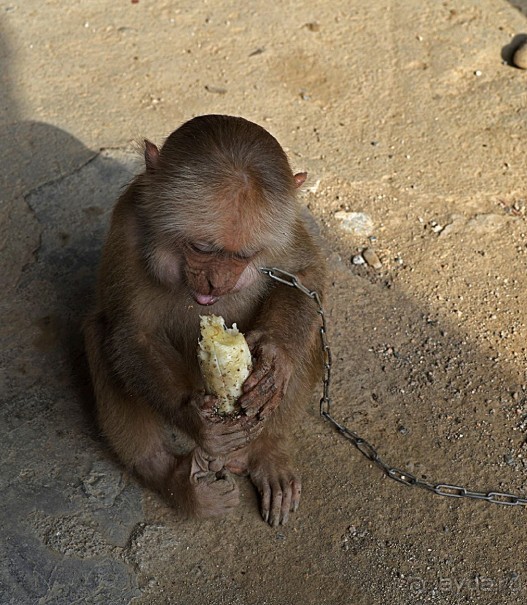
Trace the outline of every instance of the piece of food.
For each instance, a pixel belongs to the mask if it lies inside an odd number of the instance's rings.
[[[198,346],[198,357],[207,392],[218,397],[220,401],[218,408],[219,414],[231,414],[238,411],[236,403],[242,392],[241,388],[243,383],[249,375],[252,369],[251,353],[243,334],[239,332],[235,323],[231,328],[227,328],[223,317],[212,315],[200,316],[201,337]]]

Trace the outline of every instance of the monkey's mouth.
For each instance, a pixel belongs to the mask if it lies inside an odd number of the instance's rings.
[[[209,306],[215,303],[219,300],[219,296],[205,295],[194,292],[192,293],[193,297],[197,303],[203,306]]]

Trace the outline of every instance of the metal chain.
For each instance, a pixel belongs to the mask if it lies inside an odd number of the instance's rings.
[[[320,415],[348,440],[369,460],[375,464],[390,478],[402,484],[421,488],[441,496],[457,498],[466,498],[486,501],[491,503],[510,506],[527,505],[527,498],[517,495],[495,491],[487,492],[472,491],[464,487],[443,483],[432,483],[419,478],[408,472],[388,465],[381,457],[375,448],[366,440],[353,431],[338,422],[331,414],[332,401],[330,394],[330,387],[332,364],[332,357],[327,335],[327,323],[321,300],[318,293],[307,288],[301,283],[295,275],[278,268],[264,268],[259,269],[274,280],[280,283],[297,289],[315,301],[321,321],[320,334],[324,366],[323,391],[320,403]]]

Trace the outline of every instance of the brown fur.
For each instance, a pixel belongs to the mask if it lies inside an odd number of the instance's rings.
[[[272,281],[258,270],[263,266],[276,266],[296,274],[308,288],[323,291],[324,261],[295,200],[295,188],[305,180],[305,173],[293,175],[283,151],[274,138],[262,128],[243,119],[224,116],[202,116],[183,125],[168,138],[160,152],[153,143],[145,142],[146,172],[135,179],[116,204],[101,264],[96,308],[85,323],[85,337],[101,429],[123,464],[189,514],[216,515],[227,513],[237,504],[238,492],[230,472],[248,473],[262,497],[262,516],[273,525],[286,522],[290,511],[299,506],[300,482],[291,469],[289,431],[320,373],[317,310],[312,300],[297,290]],[[244,411],[238,418],[222,419],[213,412],[215,399],[205,395],[196,356],[200,314],[221,314],[229,325],[235,321],[247,336],[254,357],[254,369],[244,385],[244,393],[239,401]]]

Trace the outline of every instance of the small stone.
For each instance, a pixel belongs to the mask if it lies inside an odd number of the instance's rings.
[[[450,222],[441,230],[440,235],[442,237],[448,236],[448,235],[459,232],[465,226],[466,220],[463,215],[454,214],[449,218]]]
[[[511,452],[507,452],[504,456],[504,461],[507,465],[512,467],[516,466],[516,462],[514,458],[514,456]]]
[[[511,221],[511,217],[493,214],[478,214],[469,220],[466,225],[466,229],[472,231],[480,233],[490,233],[499,229],[509,222]]]
[[[518,200],[520,201],[515,201],[512,207],[512,208],[517,214],[524,215],[526,210],[525,201],[523,200]]]
[[[527,69],[527,41],[525,41],[515,50],[512,61],[515,66],[521,69]]]
[[[301,191],[304,192],[313,193],[313,194],[317,193],[319,187],[321,182],[321,178],[317,178],[315,182],[302,188]]]
[[[227,89],[224,88],[211,85],[205,85],[205,89],[210,93],[216,94],[223,95],[227,93]]]
[[[366,262],[364,258],[361,254],[359,254],[352,257],[352,264],[357,265],[362,265]]]
[[[370,248],[366,248],[363,252],[362,255],[364,259],[368,265],[375,269],[382,269],[382,264],[379,258],[374,250]]]
[[[357,212],[337,211],[334,216],[341,224],[342,229],[357,235],[366,236],[366,237],[372,235],[374,228],[374,224],[371,218],[367,213]]]

